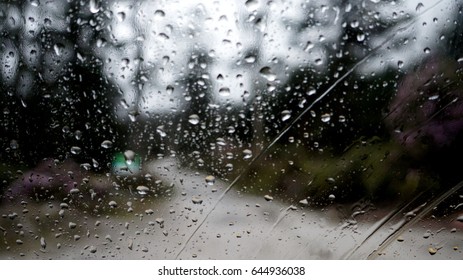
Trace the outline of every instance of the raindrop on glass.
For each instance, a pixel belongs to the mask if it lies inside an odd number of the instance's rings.
[[[141,195],[145,195],[149,192],[149,188],[145,186],[139,186],[136,188],[138,193]]]
[[[168,94],[172,94],[174,90],[174,87],[170,85],[169,84],[166,88],[167,95]]]
[[[18,149],[19,146],[17,141],[15,140],[11,140],[10,143],[10,148],[14,150]]]
[[[330,121],[331,115],[327,113],[328,114],[325,114],[321,115],[321,118],[322,122],[326,122],[325,123]]]
[[[399,60],[397,64],[399,69],[403,67],[404,63],[403,61]]]
[[[130,150],[126,150],[124,153],[124,157],[126,162],[126,164],[130,165],[134,160],[135,159],[135,155],[136,155],[134,151]]]
[[[422,11],[423,7],[424,9],[424,4],[420,2],[420,3],[417,4],[416,8],[416,12],[418,12]]]
[[[357,41],[360,42],[364,41],[365,39],[365,34],[361,33],[362,34],[358,34],[357,37]]]
[[[82,150],[81,149],[81,148],[77,146],[73,146],[72,148],[71,146],[71,153],[76,155],[80,154]]]
[[[350,24],[351,27],[353,28],[357,28],[359,25],[359,21],[357,20],[353,20]]]
[[[269,195],[265,195],[264,198],[266,201],[272,201],[273,199],[273,197]]]
[[[215,177],[213,175],[210,175],[206,176],[205,180],[208,185],[213,185],[215,182]]]
[[[47,245],[44,237],[41,237],[40,240],[40,244],[42,249],[46,249],[46,247]]]
[[[252,55],[249,55],[245,57],[244,60],[248,63],[254,63],[256,61],[256,57]]]
[[[126,16],[127,15],[123,12],[118,12],[116,15],[117,19],[121,22],[125,20]]]
[[[91,246],[90,245],[89,250],[91,253],[96,253],[97,252],[97,248],[95,246]]]
[[[246,150],[243,150],[243,157],[244,159],[248,159],[252,157],[252,151],[248,149],[244,149]]]
[[[282,111],[281,115],[281,119],[282,121],[286,121],[290,119],[291,117],[291,112],[289,110],[286,110]]]
[[[270,67],[264,67],[260,69],[259,73],[266,79],[271,82],[271,81],[275,81],[276,77],[276,76],[272,71]]]
[[[112,148],[113,143],[111,141],[107,140],[106,140],[101,143],[101,147],[108,149]]]
[[[156,10],[154,14],[155,17],[159,17],[161,18],[165,16],[165,12],[162,10]]]
[[[195,197],[192,197],[192,202],[195,204],[201,204],[203,201],[203,199],[197,196],[193,196]]]
[[[54,51],[57,56],[61,56],[63,52],[64,48],[64,45],[63,45],[59,43],[55,44],[53,47]]]
[[[230,95],[230,89],[227,87],[223,87],[219,89],[219,95],[225,97]]]
[[[245,7],[246,5],[247,10],[251,12],[257,10],[257,9],[259,5],[258,1],[256,0],[249,0],[245,2]]]
[[[98,0],[90,0],[89,4],[89,8],[91,13],[97,13],[99,10],[100,9],[98,4],[97,1]]]
[[[314,44],[310,41],[309,40],[306,44],[305,48],[304,46],[304,51],[307,52],[311,49],[314,48]]]
[[[188,122],[191,124],[195,125],[199,124],[200,120],[198,115],[194,114],[193,114],[189,116]]]
[[[77,140],[81,140],[82,136],[82,132],[80,130],[76,130],[74,133],[74,135],[76,139]]]

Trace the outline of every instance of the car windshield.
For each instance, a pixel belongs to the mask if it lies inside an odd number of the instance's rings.
[[[463,4],[459,1],[382,1],[258,0],[236,1],[140,1],[92,0],[72,1],[0,1],[0,106],[2,111],[0,125],[0,259],[433,259],[461,259],[463,221],[460,159],[463,155]]]

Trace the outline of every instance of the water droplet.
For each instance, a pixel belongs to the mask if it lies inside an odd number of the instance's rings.
[[[123,12],[118,12],[116,15],[117,19],[121,22],[125,20],[126,16],[127,15]]]
[[[145,195],[149,192],[149,188],[145,186],[139,186],[136,188],[139,194],[141,195]]]
[[[90,0],[89,4],[89,8],[91,13],[95,13],[99,12],[100,7],[99,6],[97,2],[97,0]]]
[[[437,253],[437,249],[433,247],[429,247],[428,250],[429,254],[432,255],[436,254]]]
[[[162,137],[166,137],[167,135],[165,131],[164,130],[164,125],[160,125],[162,126],[159,126],[156,128],[156,132]]]
[[[353,28],[357,28],[359,25],[359,21],[357,20],[353,20],[350,24],[351,27]]]
[[[309,203],[307,199],[302,199],[304,200],[299,201],[300,204],[304,206],[307,206]]]
[[[254,63],[256,61],[256,57],[253,55],[249,55],[245,57],[244,60],[248,63]]]
[[[227,87],[223,87],[219,89],[219,95],[225,97],[230,95],[230,89]]]
[[[164,226],[162,226],[164,223],[164,219],[162,218],[156,218],[155,221],[157,224],[161,225],[162,228]]]
[[[306,44],[305,48],[304,46],[304,51],[307,52],[311,49],[314,48],[314,44],[310,41],[309,40]]]
[[[416,12],[418,12],[422,11],[423,7],[424,9],[424,4],[420,2],[420,3],[417,4],[416,8]]]
[[[427,47],[423,50],[424,52],[424,53],[428,54],[429,52],[430,54],[431,50],[429,47]]]
[[[315,58],[315,62],[314,60],[315,65],[322,65],[323,64],[323,60],[321,58],[317,58],[316,60]]]
[[[226,146],[226,143],[224,138],[219,137],[219,138],[216,139],[216,144],[220,146]]]
[[[76,139],[77,140],[81,140],[82,136],[82,132],[80,130],[76,130],[74,133],[74,135]]]
[[[77,226],[77,224],[73,222],[69,222],[68,226],[69,226],[70,229],[75,229]]]
[[[243,150],[243,157],[244,159],[248,159],[252,157],[252,151],[248,149],[244,149],[246,150]]]
[[[256,0],[249,0],[245,2],[245,7],[246,5],[247,10],[251,12],[257,10],[258,6],[259,6],[259,2]]]
[[[19,239],[17,239],[16,242],[16,244],[21,245],[23,244],[23,241]]]
[[[174,90],[174,87],[170,85],[169,84],[166,88],[167,95],[168,94],[172,94]]]
[[[328,197],[328,199],[332,201],[336,199],[334,198],[336,198],[334,194],[330,194]]]
[[[106,42],[106,40],[101,38],[98,38],[96,42],[96,46],[99,48],[104,46]]]
[[[197,196],[193,196],[192,198],[192,202],[195,204],[201,204],[203,201],[203,199]]]
[[[291,111],[287,110],[283,110],[285,111],[282,111],[281,115],[281,119],[282,121],[286,121],[290,119],[291,117]]]
[[[163,65],[167,65],[168,62],[169,64],[170,58],[170,57],[166,55],[167,56],[163,56],[162,61],[163,61]]]
[[[401,236],[399,236],[399,238],[398,236],[396,240],[399,242],[403,242],[404,240],[405,239]]]
[[[10,148],[14,150],[18,149],[19,146],[17,141],[13,139],[13,140],[10,141]]]
[[[113,144],[112,142],[108,140],[104,140],[101,144],[101,148],[102,147],[106,149],[108,149],[112,148]]]
[[[361,34],[357,34],[357,41],[360,42],[364,41],[365,39],[365,34],[363,33],[359,33]]]
[[[38,7],[40,5],[40,1],[38,0],[30,0],[30,4],[35,7]]]
[[[352,9],[352,3],[347,3],[345,6],[344,10],[346,11],[344,12],[348,12],[347,13],[351,11]]]
[[[345,116],[341,115],[339,117],[339,122],[345,122],[346,120]]]
[[[72,148],[71,146],[71,153],[76,155],[80,154],[82,150],[81,149],[81,148],[77,146],[73,146]]]
[[[136,155],[134,151],[130,150],[126,150],[124,153],[124,157],[127,165],[131,165],[135,158],[135,154]]]
[[[41,237],[40,240],[40,244],[42,249],[46,249],[46,247],[47,245],[44,237]]]
[[[91,246],[90,245],[89,250],[91,253],[96,253],[97,252],[97,248],[95,246]]]
[[[322,115],[321,114],[321,118],[322,122],[326,122],[325,123],[330,121],[331,115],[327,113]]]
[[[127,67],[130,63],[130,59],[128,58],[122,58],[121,60],[121,64],[123,67]],[[124,101],[123,99],[124,103],[126,103],[125,99]]]
[[[276,77],[276,76],[272,71],[270,67],[264,67],[260,69],[259,73],[266,79],[271,82],[271,81],[275,81]]]
[[[55,53],[57,56],[61,56],[63,52],[64,48],[64,45],[60,43],[58,43],[54,45],[53,48],[55,52]]]
[[[128,112],[129,119],[133,122],[136,122],[137,118],[137,117],[139,114],[140,113],[136,110],[130,110],[132,111]]]
[[[215,182],[215,178],[216,180],[215,176],[211,175],[209,175],[205,177],[205,180],[208,185],[213,185]]]
[[[399,69],[403,67],[404,63],[403,61],[399,60],[397,64]]]
[[[269,195],[265,195],[264,198],[266,201],[272,201],[273,199],[273,197]]]
[[[165,12],[162,10],[156,10],[154,14],[155,17],[163,17],[165,16]]]
[[[316,94],[316,89],[310,89],[309,92],[308,90],[306,94],[309,96]]]
[[[231,134],[235,133],[236,129],[234,128],[236,127],[230,126],[227,128],[227,132],[230,134]]]
[[[116,208],[117,207],[117,203],[115,201],[111,201],[107,204],[112,208]]]
[[[198,115],[194,114],[193,114],[189,116],[188,122],[191,124],[195,125],[199,124],[200,120]]]

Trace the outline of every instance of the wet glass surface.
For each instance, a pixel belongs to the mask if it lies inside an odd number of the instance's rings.
[[[459,1],[271,1],[258,0],[236,1],[0,1],[0,87],[1,91],[0,154],[0,259],[429,259],[462,259],[463,199],[459,161],[463,155],[463,48],[463,4]]]

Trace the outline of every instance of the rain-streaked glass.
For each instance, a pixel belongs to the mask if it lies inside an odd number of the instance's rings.
[[[252,0],[234,1],[119,1],[111,0],[25,1],[0,1],[0,161],[0,259],[264,259],[462,259],[463,204],[462,173],[458,163],[463,155],[463,4],[458,1],[303,1]]]

